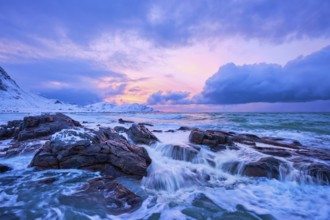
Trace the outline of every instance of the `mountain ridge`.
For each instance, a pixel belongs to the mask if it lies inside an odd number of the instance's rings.
[[[32,93],[24,90],[16,83],[4,69],[0,65],[0,112],[150,112],[154,111],[152,108],[141,104],[136,104],[115,105],[110,103],[104,102],[91,104],[86,106],[81,106],[70,104],[65,103],[59,100],[49,99]]]

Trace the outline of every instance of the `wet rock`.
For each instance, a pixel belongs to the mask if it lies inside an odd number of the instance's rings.
[[[110,177],[106,177],[100,178],[93,179],[89,181],[76,193],[72,195],[68,196],[62,196],[60,199],[61,202],[65,204],[80,208],[90,207],[94,207],[99,210],[100,209],[106,210],[108,213],[117,215],[135,210],[140,207],[142,201],[141,197],[140,197],[129,190]]]
[[[271,149],[273,150],[258,150],[261,152],[265,154],[279,157],[290,157],[293,155],[289,152],[284,150]]]
[[[29,116],[24,118],[20,128],[22,128],[16,137],[13,137],[19,141],[36,138],[53,134],[63,129],[66,129],[76,127],[81,127],[80,123],[61,113],[58,113],[54,115]]]
[[[328,165],[317,163],[313,163],[308,166],[306,170],[307,170],[307,174],[311,176],[315,182],[322,184],[326,184],[329,185],[330,183],[330,166]]]
[[[116,132],[121,133],[125,133],[129,130],[128,129],[122,126],[115,126],[114,129]]]
[[[133,121],[125,120],[121,118],[119,118],[118,121],[120,124],[133,123],[135,123]]]
[[[211,130],[206,131],[195,129],[196,130],[192,130],[189,137],[189,141],[193,143],[206,145],[211,147],[215,147],[219,145],[220,144],[226,144],[230,145],[232,144],[232,140],[230,136],[225,134],[225,133],[218,131],[209,131]]]
[[[168,130],[164,132],[173,133],[175,132],[175,131],[171,129]]]
[[[0,126],[0,139],[14,138],[16,140],[20,141],[42,137],[47,136],[53,134],[58,131],[74,127],[81,127],[80,123],[61,113],[58,113],[54,115],[26,116],[23,120],[18,120],[10,121],[5,125]]]
[[[4,173],[11,170],[13,169],[8,166],[3,164],[0,164],[0,173]]]
[[[200,151],[200,148],[195,147],[186,145],[169,145],[166,147],[170,148],[170,155],[169,155],[172,159],[179,160],[188,161],[192,161]]]
[[[193,130],[190,134],[189,139],[190,142],[198,144],[202,144],[205,134],[205,132],[195,129],[197,130]]]
[[[127,135],[128,133],[128,136],[134,143],[139,144],[145,144],[149,145],[159,141],[157,137],[145,127],[141,125],[135,124],[133,124],[128,130]]]
[[[247,176],[256,177],[263,177],[279,179],[281,170],[286,172],[288,168],[286,164],[282,161],[272,157],[265,157],[267,158],[262,158],[255,162],[249,163],[244,166],[242,170],[242,174]]]
[[[39,139],[28,140],[24,141],[14,141],[11,146],[0,150],[0,157],[8,158],[11,157],[16,156],[19,154],[24,154],[36,152],[37,150],[41,148],[46,141],[48,139],[43,138],[39,138]]]
[[[141,178],[147,174],[147,168],[151,162],[151,160],[147,152],[144,148],[129,144],[127,140],[112,129],[108,128],[100,128],[99,131],[95,132],[91,130],[79,128],[81,129],[71,129],[63,130],[53,135],[50,141],[46,142],[44,146],[38,151],[31,162],[30,166],[42,169],[65,169],[74,168],[95,171],[99,171],[105,174],[116,177],[124,175],[133,176],[137,178]]]
[[[227,149],[228,148],[224,145],[218,144],[218,145],[211,147],[211,150],[214,152],[222,151]]]
[[[162,130],[152,130],[152,132],[158,133],[162,133]]]

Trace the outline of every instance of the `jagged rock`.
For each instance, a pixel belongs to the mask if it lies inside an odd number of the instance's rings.
[[[10,170],[11,170],[13,169],[8,166],[3,164],[0,164],[0,173],[2,173],[6,172]]]
[[[108,213],[118,215],[126,212],[130,212],[139,208],[142,202],[141,198],[120,184],[112,178],[105,177],[103,178],[99,178],[93,179],[89,181],[84,185],[82,187],[79,192],[72,194],[74,195],[64,196],[60,197],[61,203],[81,208],[90,207],[94,207],[94,205],[96,209],[105,209]]]
[[[145,127],[141,125],[135,124],[133,124],[128,130],[127,134],[130,139],[137,144],[145,144],[149,145],[159,141],[157,137]]]
[[[5,125],[0,126],[0,139],[4,139],[13,138],[19,141],[27,140],[29,139],[33,139],[46,136],[53,134],[58,131],[65,129],[76,127],[81,127],[80,123],[61,113],[58,113],[54,115],[26,116],[23,120],[18,120],[10,121]]]
[[[135,123],[133,121],[125,120],[121,118],[119,118],[118,121],[120,124],[133,123]]]
[[[0,127],[0,139],[15,138],[12,142],[10,147],[0,150],[0,157],[11,157],[21,153],[29,153],[34,152],[40,148],[44,144],[45,140],[49,139],[49,136],[63,129],[65,129],[77,127],[81,127],[80,123],[61,113],[56,114],[52,115],[30,116],[26,117],[22,120],[18,120],[10,121],[7,124]]]
[[[90,130],[79,128],[81,129],[71,129],[63,130],[53,135],[50,141],[46,142],[44,146],[38,151],[31,162],[30,166],[42,169],[64,169],[73,168],[84,169],[94,171],[99,171],[105,174],[116,177],[124,175],[128,175],[141,178],[147,174],[147,168],[151,162],[151,160],[147,152],[144,148],[129,144],[127,140],[112,129],[108,128],[101,128],[96,132]]]
[[[19,141],[36,138],[53,134],[63,129],[66,129],[76,127],[81,127],[80,123],[61,113],[58,113],[54,115],[29,116],[23,119],[23,123],[21,125],[21,129],[16,137],[13,137]]]

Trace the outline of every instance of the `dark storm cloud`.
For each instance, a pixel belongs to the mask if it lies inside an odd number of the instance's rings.
[[[159,91],[155,93],[151,94],[147,101],[147,104],[153,105],[160,104],[188,104],[191,102],[188,98],[189,94],[189,92],[173,91],[163,93],[162,91]]]
[[[201,94],[195,96],[195,101],[199,103],[210,104],[235,104],[259,102],[304,102],[316,100],[330,100],[330,46],[325,48],[306,57],[300,57],[288,63],[284,67],[274,64],[259,64],[238,66],[232,63],[221,67],[218,72],[208,79]]]
[[[222,38],[230,36],[240,36],[250,39],[262,39],[266,41],[278,42],[288,39],[307,37],[321,37],[330,35],[330,1],[322,0],[295,0],[287,1],[265,0],[227,1],[223,0],[205,1],[196,0],[188,1],[137,1],[133,0],[117,1],[98,0],[94,1],[84,0],[61,0],[57,1],[45,0],[32,0],[27,4],[20,0],[13,0],[9,1],[0,1],[1,14],[0,18],[1,32],[0,37],[18,40],[31,44],[35,43],[32,39],[36,36],[50,39],[59,37],[58,28],[64,28],[68,37],[77,43],[84,44],[105,31],[114,32],[125,30],[135,30],[143,37],[152,41],[157,45],[166,46],[182,45],[188,43],[193,39],[201,37],[211,37]]]

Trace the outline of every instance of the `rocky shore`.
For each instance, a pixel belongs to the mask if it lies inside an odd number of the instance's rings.
[[[119,214],[137,209],[142,204],[142,198],[119,183],[115,178],[126,177],[140,180],[148,174],[148,167],[153,162],[144,146],[157,144],[161,141],[153,133],[163,132],[158,130],[151,132],[147,127],[153,125],[118,119],[120,123],[130,127],[118,126],[114,128],[100,127],[96,130],[89,129],[64,114],[59,113],[51,115],[30,116],[20,120],[9,121],[6,125],[0,125],[0,140],[11,139],[10,146],[0,150],[0,157],[6,158],[32,152],[34,156],[29,166],[35,170],[60,169],[81,169],[100,173],[102,177],[90,180],[86,183],[73,194],[62,198],[65,204],[70,204],[78,198],[85,199],[88,204],[96,200],[101,202],[110,214]],[[226,150],[239,151],[245,148],[253,150],[257,156],[255,161],[249,162],[236,161],[225,163],[221,169],[231,174],[247,176],[253,178],[272,178],[280,180],[284,180],[290,176],[293,169],[298,171],[298,175],[303,175],[308,183],[329,185],[330,181],[330,151],[325,149],[313,148],[303,145],[296,140],[268,137],[260,137],[256,135],[224,131],[204,130],[184,126],[170,132],[189,132],[189,145],[168,145],[171,158],[175,160],[193,161],[202,149],[206,148],[212,152],[219,153]],[[12,168],[0,163],[0,173],[8,172]],[[49,179],[41,182],[49,184],[56,180]],[[205,177],[203,181],[208,181],[209,177]]]

